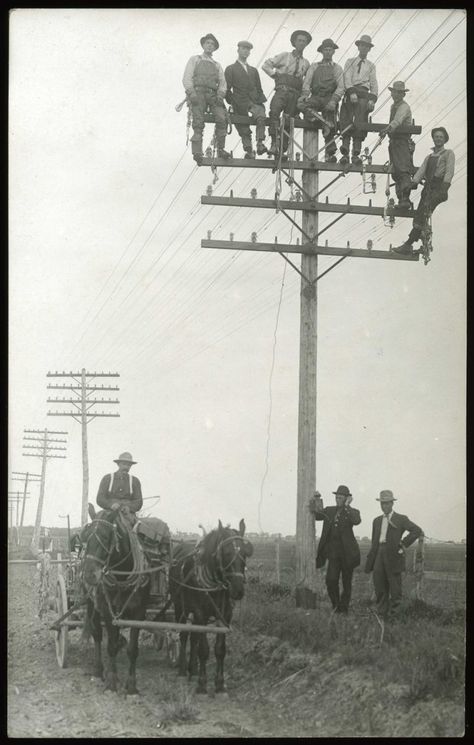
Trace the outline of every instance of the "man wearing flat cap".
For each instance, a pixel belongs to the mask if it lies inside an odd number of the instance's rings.
[[[317,552],[316,565],[317,569],[323,567],[328,559],[328,566],[326,574],[326,583],[328,594],[335,612],[347,614],[351,596],[353,570],[360,564],[360,553],[358,545],[353,533],[353,526],[361,523],[360,511],[350,506],[352,495],[346,485],[340,485],[335,492],[336,506],[323,507],[323,503],[319,492],[315,492],[314,496],[309,500],[308,508],[317,520],[324,521]],[[342,577],[342,594],[340,594],[339,581]]]
[[[225,69],[225,77],[227,85],[226,99],[231,106],[235,114],[246,116],[252,115],[256,122],[257,154],[261,155],[267,152],[264,144],[265,134],[265,108],[263,104],[267,99],[263,92],[258,70],[248,64],[247,60],[253,45],[247,41],[239,41],[237,47],[238,57],[236,62]],[[235,124],[236,128],[241,138],[246,158],[253,158],[252,138],[250,126],[246,124]]]
[[[413,243],[418,241],[422,236],[422,232],[426,229],[430,215],[439,204],[448,200],[448,192],[454,175],[455,165],[455,155],[453,151],[443,147],[449,140],[448,132],[443,126],[432,128],[431,135],[434,143],[433,152],[426,157],[421,166],[413,176],[411,188],[415,190],[423,180],[424,185],[413,222],[413,226],[407,239],[401,246],[394,247],[392,251],[402,254],[411,254],[413,250]]]
[[[408,91],[403,81],[397,81],[388,87],[393,101],[390,112],[390,121],[387,127],[380,132],[380,137],[389,136],[389,153],[396,193],[399,202],[399,206],[405,209],[409,209],[413,206],[410,200],[411,181],[414,171],[412,155],[413,151],[413,143],[409,134],[400,132],[400,128],[412,125],[412,115],[410,107],[404,100],[405,95]]]
[[[393,511],[394,496],[392,490],[382,490],[378,499],[383,514],[375,518],[373,523],[371,547],[366,559],[365,572],[369,573],[373,571],[373,577],[377,606],[382,617],[386,618],[390,611],[395,611],[399,605],[402,597],[402,573],[405,569],[405,552],[408,547],[423,534],[422,528],[411,522],[407,516]]]
[[[322,61],[311,64],[306,74],[303,84],[301,97],[298,101],[298,109],[304,113],[304,118],[308,121],[318,121],[317,113],[321,113],[325,120],[330,125],[322,130],[326,144],[325,155],[326,162],[337,162],[335,155],[337,148],[334,139],[336,132],[336,115],[337,107],[343,93],[343,71],[341,67],[332,61],[333,54],[338,47],[332,39],[325,39],[317,49],[322,55]]]
[[[227,87],[222,66],[212,58],[213,52],[218,49],[219,44],[214,34],[207,34],[199,40],[203,49],[202,54],[191,57],[186,66],[183,77],[183,83],[192,111],[192,125],[194,132],[191,138],[192,153],[195,161],[201,166],[203,155],[202,143],[204,126],[204,114],[208,108],[215,118],[215,127],[217,143],[217,155],[221,158],[230,158],[229,153],[224,150],[227,126],[224,99]]]
[[[284,52],[266,60],[262,66],[262,70],[275,80],[275,91],[270,104],[269,116],[270,120],[269,133],[271,140],[270,154],[276,155],[280,147],[278,139],[280,116],[282,112],[292,117],[299,116],[297,108],[297,102],[302,90],[303,81],[310,65],[309,61],[303,57],[303,51],[313,38],[307,31],[297,30],[292,33],[290,41],[294,49],[290,52]],[[289,143],[288,136],[284,134],[282,152],[286,153]]]
[[[106,510],[123,510],[126,514],[131,512],[134,517],[135,513],[141,509],[143,503],[141,487],[139,479],[129,473],[131,466],[136,463],[129,452],[123,452],[118,458],[114,460],[118,467],[117,471],[113,473],[105,475],[101,480],[96,500],[98,505]]]
[[[360,39],[355,42],[359,53],[357,57],[349,58],[346,62],[344,68],[344,86],[345,92],[340,114],[340,128],[341,132],[352,123],[353,127],[342,135],[342,144],[340,149],[342,156],[340,163],[345,164],[349,163],[350,143],[352,137],[352,163],[356,165],[362,165],[360,155],[362,144],[367,135],[367,131],[361,130],[358,125],[368,123],[369,113],[373,111],[378,94],[378,86],[375,64],[366,58],[373,45],[370,35],[362,35]]]

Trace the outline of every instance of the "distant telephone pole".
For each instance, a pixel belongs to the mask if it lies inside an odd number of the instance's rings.
[[[53,458],[65,458],[66,456],[53,453],[52,451],[66,451],[65,447],[55,445],[50,443],[66,443],[66,439],[57,439],[50,436],[53,435],[66,435],[69,433],[62,431],[49,431],[45,428],[44,430],[23,430],[26,435],[22,439],[34,442],[36,444],[23,444],[24,451],[22,455],[32,457],[40,457],[42,461],[40,492],[37,509],[36,517],[31,546],[34,552],[38,551],[41,526],[41,521],[44,498],[46,470],[46,464],[48,459]]]
[[[119,417],[120,413],[110,413],[105,411],[97,412],[91,408],[96,404],[116,404],[120,403],[118,399],[104,398],[91,398],[92,393],[108,391],[119,391],[117,386],[93,385],[92,381],[97,378],[112,377],[119,377],[119,373],[87,372],[84,367],[80,372],[47,372],[47,378],[56,377],[71,378],[77,385],[47,385],[48,390],[70,391],[69,398],[47,398],[48,403],[65,403],[76,407],[71,411],[48,411],[48,416],[70,416],[80,423],[82,428],[83,487],[82,492],[81,519],[82,526],[87,523],[88,517],[89,467],[88,459],[87,424],[97,417]]]
[[[12,480],[24,481],[22,506],[21,515],[18,531],[18,543],[21,544],[21,537],[24,519],[25,506],[26,502],[28,485],[29,482],[37,482],[41,480],[41,476],[36,474],[32,474],[28,472],[12,472]]]

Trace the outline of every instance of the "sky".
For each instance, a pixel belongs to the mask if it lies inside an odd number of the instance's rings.
[[[113,459],[130,450],[146,498],[144,512],[166,519],[172,530],[191,531],[246,519],[247,531],[294,534],[296,519],[300,276],[277,254],[202,249],[199,242],[212,230],[212,238],[247,240],[255,230],[260,241],[296,242],[297,230],[274,211],[201,206],[200,197],[214,178],[208,167],[196,168],[186,143],[186,107],[178,114],[174,106],[183,99],[182,73],[189,57],[201,51],[199,37],[212,31],[221,44],[214,56],[224,67],[236,60],[236,42],[247,38],[254,44],[249,63],[260,68],[266,58],[291,49],[289,38],[294,29],[307,29],[314,36],[304,55],[315,62],[320,41],[330,36],[339,44],[334,59],[341,63],[358,53],[354,43],[363,32],[372,36],[380,93],[372,120],[388,123],[390,102],[387,85],[403,79],[409,89],[406,99],[423,134],[414,136],[416,165],[430,152],[432,126],[446,126],[456,158],[456,172],[448,199],[433,215],[433,252],[430,264],[349,258],[318,282],[317,441],[317,487],[328,506],[338,485],[348,484],[363,521],[355,533],[369,536],[373,519],[380,511],[376,498],[382,488],[394,491],[396,508],[421,526],[429,537],[455,541],[465,537],[466,174],[466,104],[465,13],[459,9],[17,9],[10,14],[9,306],[10,310],[9,470],[40,472],[41,460],[22,457],[23,429],[67,430],[67,458],[48,461],[42,524],[80,523],[82,484],[81,426],[71,417],[48,417],[48,371],[119,372],[119,418],[97,418],[88,425],[90,501],[94,502],[101,476],[115,469]],[[407,238],[411,221],[398,218],[393,229],[383,227],[381,218],[347,215],[324,234],[330,245],[364,247],[369,237],[380,250]],[[268,170],[220,168],[213,194],[249,197],[252,186],[263,198],[274,198],[275,176]],[[363,195],[360,175],[350,174],[326,191],[330,202],[384,205],[385,177],[377,176],[377,194]],[[34,484],[26,507],[25,524],[33,524],[39,490]],[[242,158],[241,144],[234,129],[225,146]],[[388,158],[386,142],[373,154],[374,163],[383,164]],[[269,106],[273,85],[269,77],[259,71]],[[212,125],[206,125],[204,147],[211,141]],[[320,213],[320,230],[334,218]],[[335,259],[320,257],[320,272]],[[378,136],[370,133],[365,143],[372,147]],[[321,186],[334,177],[321,171]]]

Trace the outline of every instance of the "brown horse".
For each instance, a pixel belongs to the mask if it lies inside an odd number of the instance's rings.
[[[150,592],[150,574],[142,571],[147,568],[143,554],[137,545],[137,537],[119,511],[103,510],[93,517],[92,522],[84,528],[81,535],[84,545],[81,568],[81,576],[84,589],[88,596],[85,635],[92,634],[95,645],[95,659],[94,676],[103,678],[103,668],[101,651],[102,633],[101,619],[104,620],[107,631],[107,650],[109,662],[106,678],[106,690],[117,691],[116,657],[124,639],[120,634],[119,626],[113,625],[114,618],[144,620]],[[138,655],[138,646],[139,628],[131,628],[127,652],[129,660],[129,669],[125,687],[127,695],[139,693],[136,686],[136,662]]]
[[[217,528],[205,535],[197,545],[190,543],[182,543],[173,551],[173,559],[169,573],[170,593],[174,606],[176,622],[182,623],[191,618],[193,623],[205,626],[212,617],[229,627],[233,611],[233,601],[240,599],[244,596],[246,559],[253,554],[252,544],[244,538],[245,524],[243,518],[239,524],[239,530],[223,526],[220,520]],[[188,667],[186,664],[186,646],[189,632],[180,632],[179,675],[184,676],[188,673],[190,678],[199,672],[197,693],[205,693],[207,689],[206,667],[209,656],[209,646],[206,633],[191,633],[191,647]],[[216,669],[215,684],[215,693],[224,692],[224,660],[226,652],[226,643],[225,634],[217,633],[215,644]]]

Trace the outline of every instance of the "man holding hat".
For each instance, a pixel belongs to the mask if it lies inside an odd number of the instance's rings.
[[[439,204],[448,200],[448,192],[454,175],[455,165],[455,156],[453,151],[443,147],[449,140],[448,132],[443,126],[432,128],[431,134],[434,144],[433,152],[426,157],[421,166],[413,176],[411,188],[415,190],[423,180],[424,184],[419,203],[413,221],[413,226],[406,242],[400,246],[393,248],[394,252],[404,254],[412,254],[413,244],[421,238],[423,229],[427,226],[430,215]]]
[[[413,206],[409,198],[411,187],[411,178],[414,171],[412,156],[412,141],[409,134],[399,132],[400,127],[412,125],[412,114],[409,105],[403,100],[407,90],[403,81],[397,81],[389,88],[393,102],[390,112],[390,122],[387,127],[380,132],[380,137],[389,136],[389,153],[396,193],[400,207],[408,209]]]
[[[322,532],[318,547],[316,562],[316,568],[322,568],[328,559],[328,566],[326,574],[326,583],[328,594],[335,612],[342,613],[347,613],[351,596],[351,591],[353,570],[360,564],[360,553],[358,544],[353,534],[353,526],[361,523],[360,511],[349,506],[353,498],[346,485],[340,485],[335,493],[336,506],[323,507],[323,502],[318,491],[309,501],[308,507],[316,519],[324,521]],[[339,580],[342,575],[342,593],[340,596]]]
[[[196,55],[190,58],[186,66],[183,77],[183,83],[192,111],[193,118],[192,125],[194,132],[191,140],[193,159],[201,166],[203,156],[202,143],[204,124],[204,115],[208,107],[215,118],[216,124],[217,153],[219,158],[230,158],[229,153],[224,150],[227,126],[224,98],[226,91],[226,83],[223,70],[220,64],[212,58],[213,52],[219,48],[219,44],[214,34],[207,34],[199,40],[204,52],[200,55]]]
[[[141,509],[143,503],[141,485],[138,478],[129,474],[131,466],[136,463],[129,452],[124,452],[114,461],[118,466],[118,470],[113,473],[105,475],[101,480],[96,500],[98,505],[104,509],[109,510],[116,510],[125,508],[125,512],[129,512],[134,514]]]
[[[278,135],[281,112],[283,112],[291,117],[298,116],[297,107],[297,101],[302,89],[303,81],[310,64],[308,60],[303,57],[303,51],[313,38],[307,31],[297,30],[292,33],[290,41],[294,48],[292,52],[283,52],[265,61],[261,68],[275,80],[275,91],[271,101],[269,114],[270,120],[269,132],[271,139],[271,146],[268,152],[276,156],[279,149]],[[283,154],[288,150],[288,135],[283,136]]]
[[[247,41],[240,41],[237,48],[238,56],[237,61],[225,69],[225,77],[227,85],[226,99],[232,107],[234,113],[245,116],[251,115],[256,121],[257,154],[261,155],[267,152],[264,142],[265,136],[265,109],[263,105],[267,99],[263,92],[258,69],[247,64],[247,60],[253,45]],[[250,126],[245,124],[235,124],[236,128],[241,138],[246,158],[253,158],[252,140]]]
[[[393,512],[393,504],[395,500],[392,490],[382,490],[378,499],[380,503],[383,514],[373,520],[372,543],[366,559],[365,572],[369,573],[373,570],[373,579],[378,609],[383,617],[387,617],[389,609],[395,610],[401,601],[402,593],[402,585],[401,574],[405,569],[405,551],[423,532],[421,528],[409,520],[407,516]],[[409,533],[402,539],[404,532]]]
[[[378,87],[375,64],[368,60],[367,56],[373,46],[370,35],[362,35],[360,39],[355,42],[359,52],[358,56],[347,60],[344,67],[344,82],[345,94],[340,113],[340,128],[341,132],[353,122],[353,127],[342,135],[342,144],[340,150],[343,156],[339,162],[346,165],[349,161],[350,140],[352,136],[352,164],[362,165],[360,154],[362,143],[368,132],[358,128],[358,124],[367,124],[369,113],[373,111],[378,94]]]
[[[298,109],[304,113],[304,118],[309,121],[317,121],[316,112],[321,113],[330,126],[323,129],[324,138],[326,143],[325,158],[326,162],[337,162],[335,155],[337,148],[333,140],[336,134],[336,110],[344,90],[342,68],[331,60],[338,46],[330,39],[325,39],[317,49],[322,55],[322,61],[311,64],[307,72],[303,83],[302,94],[298,102]]]

